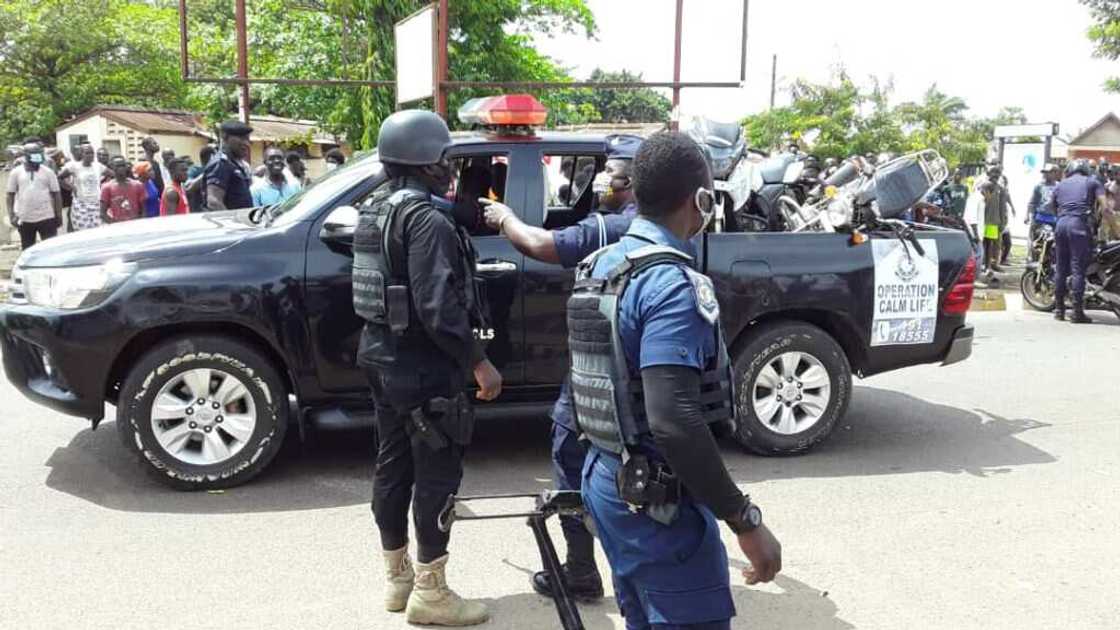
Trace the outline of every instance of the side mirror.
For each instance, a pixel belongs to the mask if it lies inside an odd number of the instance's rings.
[[[326,242],[342,243],[348,245],[352,244],[354,232],[358,222],[358,212],[353,206],[339,206],[331,211],[325,220],[319,235],[320,239]]]

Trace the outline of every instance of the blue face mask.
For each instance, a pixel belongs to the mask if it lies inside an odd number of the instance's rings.
[[[33,153],[28,155],[28,161],[33,164],[38,165],[43,163],[44,159],[43,154],[37,153]]]

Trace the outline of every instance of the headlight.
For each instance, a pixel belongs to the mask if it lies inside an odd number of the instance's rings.
[[[75,309],[93,306],[106,298],[135,271],[137,265],[114,260],[100,265],[54,268],[17,268],[15,272],[22,281],[23,290],[29,304],[46,307],[64,309]]]

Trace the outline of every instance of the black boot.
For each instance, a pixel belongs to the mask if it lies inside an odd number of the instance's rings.
[[[1076,324],[1090,324],[1093,320],[1086,315],[1083,308],[1083,303],[1080,301],[1075,301],[1073,307],[1073,313],[1070,318],[1070,322]]]
[[[578,601],[590,602],[600,599],[604,596],[602,580],[596,567],[579,567],[574,570],[570,569],[570,565],[565,564],[562,569],[569,594]],[[552,598],[551,577],[546,571],[534,573],[531,580],[533,588],[537,593]]]
[[[1064,308],[1057,308],[1054,313],[1054,319],[1058,321],[1065,321],[1066,317],[1066,313]]]

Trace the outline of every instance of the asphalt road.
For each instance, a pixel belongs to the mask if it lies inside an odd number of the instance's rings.
[[[744,455],[728,445],[724,454],[736,479],[763,506],[767,521],[783,543],[785,571],[774,584],[755,589],[735,583],[736,628],[1116,628],[1115,585],[1120,584],[1120,410],[1117,383],[1120,322],[1100,313],[1103,324],[1076,328],[1030,312],[972,314],[979,335],[973,358],[960,366],[915,368],[859,382],[847,418],[828,441],[808,456],[774,460]],[[368,506],[371,436],[363,433],[337,434],[287,449],[269,472],[247,486],[217,494],[174,493],[148,480],[122,453],[110,422],[93,433],[85,423],[35,407],[2,382],[0,397],[0,628],[405,628],[402,618],[381,611],[381,567]],[[450,582],[465,596],[489,599],[494,615],[487,628],[557,628],[552,603],[531,593],[527,576],[539,563],[529,529],[517,520],[459,524],[453,543]],[[465,493],[536,491],[548,486],[547,421],[535,418],[493,421],[481,426],[466,470]],[[581,608],[587,628],[622,628],[613,600]],[[742,555],[733,550],[732,570],[743,567]]]

